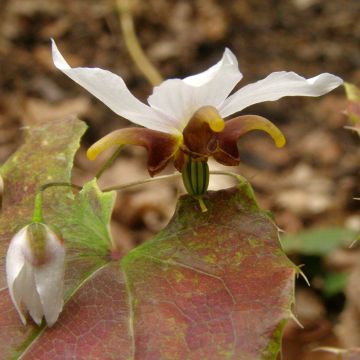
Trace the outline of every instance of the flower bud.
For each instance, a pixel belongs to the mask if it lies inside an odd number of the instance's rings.
[[[44,316],[48,326],[52,326],[57,320],[63,305],[63,290],[64,276],[65,250],[63,242],[59,236],[45,224],[41,223],[31,223],[20,230],[12,239],[9,246],[6,258],[6,270],[8,286],[11,298],[15,306],[24,325],[26,324],[25,309],[26,309],[36,324],[40,325],[43,317]]]

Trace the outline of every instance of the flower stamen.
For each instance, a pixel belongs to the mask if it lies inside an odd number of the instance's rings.
[[[193,116],[191,121],[202,123],[207,123],[212,131],[215,132],[220,132],[224,130],[225,124],[224,120],[223,119],[220,115],[217,109],[212,106],[204,106],[195,112]]]

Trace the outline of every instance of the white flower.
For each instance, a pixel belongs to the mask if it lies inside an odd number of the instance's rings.
[[[65,250],[62,240],[46,225],[41,223],[31,223],[20,230],[12,239],[9,246],[6,258],[6,270],[8,286],[11,298],[17,310],[22,321],[25,326],[26,322],[24,307],[25,307],[36,324],[40,325],[43,317],[44,316],[48,326],[52,326],[56,321],[62,309],[63,303],[63,294],[64,272]]]
[[[236,165],[239,161],[236,143],[238,137],[249,131],[257,129],[266,131],[274,138],[276,145],[280,147],[285,144],[285,139],[279,129],[267,119],[253,115],[245,115],[223,122],[225,118],[259,102],[274,101],[286,96],[320,96],[338,87],[343,81],[338,77],[328,73],[324,73],[307,80],[293,72],[280,71],[272,73],[264,79],[248,85],[230,94],[242,77],[236,58],[230,50],[226,49],[220,61],[202,73],[181,79],[169,79],[156,86],[147,100],[148,105],[140,101],[131,94],[122,78],[108,71],[97,68],[71,68],[60,53],[53,40],[52,45],[53,60],[56,67],[99,99],[117,114],[145,128],[126,128],[109,134],[88,149],[88,158],[93,159],[102,151],[115,144],[130,144],[144,146],[149,152],[148,168],[151,175],[159,171],[173,158],[177,169],[181,172],[187,156],[202,158],[212,156],[224,165]],[[206,122],[211,133],[202,124]]]
[[[329,73],[324,73],[310,79],[306,79],[293,72],[280,71],[272,73],[264,79],[244,87],[229,96],[231,92],[242,77],[236,58],[230,50],[226,49],[220,61],[209,69],[201,73],[181,79],[169,79],[154,88],[152,95],[148,99],[149,106],[141,102],[130,93],[122,78],[108,71],[97,68],[71,68],[60,53],[53,40],[52,44],[53,60],[56,67],[99,99],[117,114],[139,125],[155,130],[171,133],[181,133],[194,113],[200,108],[207,105],[215,107],[223,118],[238,112],[251,105],[266,101],[274,101],[286,96],[318,96],[328,93],[343,83],[342,79]]]

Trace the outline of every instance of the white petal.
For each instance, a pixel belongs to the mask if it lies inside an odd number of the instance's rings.
[[[23,312],[21,308],[22,288],[23,276],[22,272],[24,265],[25,260],[22,252],[22,248],[26,234],[27,226],[18,232],[12,239],[9,245],[6,257],[6,270],[7,282],[9,290],[10,295],[14,305],[23,323],[26,324],[26,320]]]
[[[26,281],[26,276],[25,272],[24,267],[23,267],[15,280],[12,285],[9,289],[12,300],[19,315],[23,324],[26,325],[27,321],[26,320],[24,309],[23,298],[24,285]]]
[[[6,268],[7,282],[10,289],[13,283],[18,276],[24,264],[24,257],[22,252],[23,246],[26,240],[27,225],[14,235],[14,236],[11,240],[8,249],[6,259]]]
[[[194,86],[202,86],[207,84],[217,77],[228,77],[227,81],[226,86],[231,88],[228,92],[227,96],[236,84],[236,83],[240,81],[242,77],[242,75],[238,68],[238,64],[237,60],[235,56],[230,49],[226,48],[223,55],[221,60],[217,63],[205,71],[201,73],[184,78],[183,81],[188,84]],[[232,79],[233,83],[234,84],[230,84]],[[217,90],[222,91],[222,88]]]
[[[65,263],[65,250],[63,245],[52,231],[48,230],[47,246],[47,250],[46,250],[50,257],[48,262],[40,266],[34,267],[34,276],[37,293],[39,294],[40,300],[45,318],[48,326],[52,326],[58,318],[63,306],[64,267]]]
[[[194,87],[188,85],[179,79],[171,79],[165,81],[157,87],[154,88],[154,93],[147,99],[151,107],[162,113],[169,118],[175,128],[181,132],[194,112],[201,106],[197,100]]]
[[[52,51],[53,61],[56,67],[69,77],[87,90],[101,101],[117,114],[139,125],[141,125],[150,129],[168,132],[173,127],[155,111],[132,95],[122,78],[108,71],[97,68],[87,68],[83,67],[75,68],[71,68],[59,51],[53,39],[52,42]]]
[[[43,308],[35,285],[34,270],[33,266],[26,260],[25,261],[24,267],[22,271],[23,274],[23,278],[18,280],[18,284],[22,287],[21,290],[22,291],[21,295],[22,301],[26,307],[30,315],[36,324],[39,325],[41,324],[43,315]]]
[[[233,53],[228,49],[226,49],[221,60],[216,64],[204,72],[186,78],[182,80],[178,79],[173,79],[167,80],[154,89],[153,94],[148,98],[148,102],[152,107],[170,118],[179,131],[182,131],[193,114],[201,107],[207,105],[218,107],[222,104],[242,76],[239,70],[237,61]]]
[[[338,77],[328,73],[324,73],[310,79],[306,79],[293,72],[283,72],[275,72],[266,77],[266,78],[242,88],[230,96],[223,104],[220,109],[220,114],[225,117],[241,110],[253,104],[268,101],[274,101],[286,96],[321,96],[341,85],[343,81]]]
[[[10,295],[23,323],[26,324],[26,319],[22,308],[22,304],[26,307],[34,321],[40,326],[43,313],[39,297],[36,291],[32,266],[25,258],[24,254],[27,250],[28,243],[27,236],[28,226],[26,226],[15,235],[11,241],[8,249],[6,261],[6,267],[7,279]]]

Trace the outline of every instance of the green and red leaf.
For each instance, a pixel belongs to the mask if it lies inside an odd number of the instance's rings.
[[[172,220],[167,227],[154,238],[136,248],[120,260],[111,260],[111,238],[108,229],[115,193],[101,193],[94,180],[75,195],[68,189],[49,189],[45,201],[44,215],[47,222],[59,228],[65,240],[67,250],[65,307],[57,322],[52,328],[38,327],[31,322],[25,328],[21,323],[8,295],[3,267],[1,271],[0,310],[0,358],[45,359],[139,359],[143,360],[212,359],[275,359],[279,351],[283,325],[289,316],[293,297],[295,267],[281,250],[276,227],[266,213],[258,208],[249,186],[245,183],[230,189],[206,194],[204,200],[208,208],[206,213],[200,213],[196,200],[189,196],[182,197]],[[41,184],[51,181],[70,182],[70,170],[74,153],[85,127],[77,120],[68,120],[31,129],[24,145],[0,171],[5,181],[4,205],[0,221],[0,264],[3,265],[8,243],[16,228],[26,223],[31,215],[35,191]],[[48,142],[46,153],[39,145],[45,138]]]

